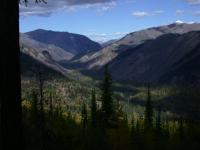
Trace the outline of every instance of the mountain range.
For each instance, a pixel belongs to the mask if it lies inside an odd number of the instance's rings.
[[[101,75],[104,66],[109,63],[109,68],[112,75],[115,80],[124,81],[132,81],[136,83],[152,82],[156,84],[163,83],[172,83],[186,80],[192,82],[200,78],[198,75],[200,72],[198,67],[200,64],[200,24],[196,23],[192,24],[178,23],[173,23],[173,24],[150,28],[130,33],[118,40],[114,40],[103,46],[103,47],[99,44],[82,35],[74,34],[66,32],[59,32],[43,30],[40,29],[22,34],[20,34],[20,42],[23,47],[22,52],[41,62],[45,65],[49,66],[65,75],[72,70],[76,70],[84,74],[93,76],[97,75]]]
[[[45,44],[52,44],[65,50],[66,51],[71,53],[75,55],[82,53],[86,53],[86,52],[99,50],[102,48],[100,44],[91,40],[85,36],[78,34],[71,33],[67,32],[59,32],[48,30],[39,29],[37,30],[25,33],[27,35],[29,35],[29,37],[35,40]]]
[[[134,48],[131,48],[118,55],[110,64],[110,69],[113,76],[118,79],[136,81],[146,83],[144,82],[159,83],[159,82],[163,83],[187,81],[186,79],[190,79],[194,80],[194,77],[200,73],[199,63],[200,63],[200,32],[195,32],[191,32],[180,35],[181,34],[166,34],[159,37],[154,40],[150,40],[145,42],[145,43]],[[183,67],[188,65],[189,63],[191,67]]]
[[[187,24],[183,23],[179,24],[178,23],[174,23],[174,24],[150,28],[139,31],[134,32],[130,33],[121,39],[108,46],[104,48],[100,51],[92,53],[89,53],[89,55],[85,55],[77,60],[81,63],[87,64],[87,68],[91,69],[94,68],[98,68],[104,65],[112,60],[116,57],[117,57],[119,53],[128,49],[137,47],[137,46],[146,42],[146,41],[153,40],[159,37],[159,36],[171,33],[174,34],[182,34],[187,33],[191,31],[199,31],[200,29],[200,24],[195,23],[193,24]]]
[[[60,48],[53,45],[47,45],[45,44],[32,39],[27,35],[25,34],[20,34],[20,39],[21,59],[22,72],[36,72],[38,71],[38,66],[42,66],[42,68],[50,68],[56,72],[58,72],[64,75],[64,77],[67,73],[67,69],[58,64],[57,62],[61,60],[70,60],[73,56],[73,54],[67,52]],[[46,69],[44,70],[48,70],[50,69]],[[30,73],[28,74],[31,75]],[[30,68],[29,66],[30,64]]]

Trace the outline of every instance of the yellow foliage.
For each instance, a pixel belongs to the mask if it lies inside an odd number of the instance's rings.
[[[30,101],[28,100],[23,100],[21,104],[22,105],[22,109],[28,110],[31,109],[31,105],[32,106]]]

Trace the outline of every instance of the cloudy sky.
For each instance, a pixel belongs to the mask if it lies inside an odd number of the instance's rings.
[[[200,0],[46,0],[47,4],[43,3],[37,4],[34,3],[30,0],[26,7],[22,2],[20,5],[20,31],[25,32],[37,29],[43,29],[59,31],[65,31],[69,32],[82,34],[87,36],[92,39],[98,41],[105,41],[122,37],[128,33],[149,27],[162,25],[169,24],[175,22],[181,23],[183,22],[187,23],[200,22]]]

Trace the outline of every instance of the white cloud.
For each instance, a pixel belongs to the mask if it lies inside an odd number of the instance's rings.
[[[92,39],[92,40],[100,42],[98,41],[108,41],[108,40],[121,38],[130,32],[120,32],[106,33],[100,33],[98,34],[94,32],[89,32],[91,33],[83,33],[83,35],[85,35]]]
[[[112,35],[118,35],[123,36],[129,33],[130,32],[116,32]]]
[[[100,4],[97,11],[100,12],[105,12],[109,11],[115,7],[117,5],[115,1],[111,2],[106,4],[106,5],[104,4]]]
[[[186,23],[190,24],[194,24],[196,22],[192,21],[190,21]]]
[[[200,4],[200,0],[185,0],[186,2],[192,5],[196,5]]]
[[[149,15],[149,13],[148,12],[140,11],[135,11],[137,12],[133,12],[132,15],[138,17],[144,17]]]
[[[185,23],[181,20],[178,20],[174,22],[178,24],[182,24]]]
[[[116,0],[65,0],[67,4],[72,6],[73,5],[77,5],[92,4],[97,4],[104,3],[113,2]]]
[[[176,14],[180,14],[179,15],[184,13],[186,11],[182,10],[176,10]]]
[[[175,21],[175,23],[180,24],[186,23],[189,24],[194,24],[196,22],[192,21],[186,21],[179,20]]]
[[[155,10],[157,11],[150,12],[140,11],[136,11],[132,13],[133,16],[138,17],[142,17],[151,16],[160,15],[166,12],[163,10]]]
[[[116,0],[48,0],[47,3],[47,4],[42,3],[36,4],[32,1],[29,1],[27,5],[27,7],[22,3],[23,4],[19,4],[20,10],[20,16],[38,15],[41,16],[48,16],[50,15],[56,11],[64,9],[69,11],[73,11],[77,9],[84,8],[86,8],[84,9],[92,7],[101,8],[105,11],[115,6]]]
[[[166,12],[163,10],[158,10],[153,13],[158,14],[162,14]]]
[[[92,36],[96,36],[100,37],[105,36],[103,37],[108,36],[123,35],[121,36],[128,34],[128,32],[121,32],[107,33],[99,33],[99,34],[91,32],[92,33],[88,33],[84,35]]]

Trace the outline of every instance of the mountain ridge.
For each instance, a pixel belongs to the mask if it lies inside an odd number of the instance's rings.
[[[165,83],[176,79],[176,71],[179,67],[177,62],[182,63],[189,61],[189,57],[185,57],[195,49],[196,49],[193,55],[195,56],[200,54],[200,49],[199,45],[200,41],[200,31],[194,31],[192,32],[186,33],[182,35],[178,34],[169,34],[163,35],[154,40],[148,42],[126,51],[122,53],[111,62],[110,63],[110,69],[113,76],[118,79],[134,80],[140,82],[144,82],[142,83],[149,82],[156,83],[160,82],[160,78],[166,74],[170,74],[171,79],[165,82]],[[182,76],[191,72],[187,71]],[[177,76],[178,79],[181,76]],[[172,74],[173,71],[174,77]]]
[[[26,34],[31,40],[30,41],[35,41],[35,43],[39,42],[43,47],[42,49],[38,49],[43,57],[48,60],[46,64],[51,63],[51,61],[60,67],[67,70],[74,70],[86,75],[87,76],[100,76],[104,66],[109,63],[109,68],[112,75],[115,80],[122,81],[131,81],[139,83],[150,82],[157,84],[158,83],[171,83],[176,82],[180,79],[183,80],[187,78],[192,78],[192,75],[188,73],[190,71],[195,73],[193,74],[198,74],[198,68],[190,67],[196,64],[194,63],[199,64],[198,58],[200,57],[200,52],[198,45],[200,42],[200,24],[196,23],[192,24],[177,23],[161,26],[148,28],[140,31],[136,31],[128,34],[122,38],[109,45],[105,47],[100,50],[94,51],[85,51],[84,53],[74,54],[67,52],[66,59],[55,59],[55,56],[50,53],[51,49],[44,50],[46,45],[48,48],[48,44],[33,40],[31,36]],[[62,48],[58,47],[58,51],[63,50]],[[182,71],[185,66],[187,69],[186,71]],[[30,46],[34,47],[30,42],[29,42]],[[54,44],[53,48],[57,48]],[[69,54],[71,56],[68,58]]]
[[[173,23],[173,24],[166,25],[157,27],[153,27],[138,31],[133,32],[128,34],[119,40],[108,46],[104,48],[100,51],[95,52],[91,55],[90,56],[84,55],[86,56],[81,57],[77,60],[76,61],[78,62],[87,64],[86,67],[86,68],[91,69],[99,68],[103,66],[114,59],[114,58],[118,56],[119,53],[126,50],[137,46],[145,42],[145,41],[152,40],[162,35],[169,33],[174,33],[181,34],[186,33],[192,31],[199,31],[200,29],[200,25],[199,23],[189,24],[184,23],[182,24]]]
[[[63,49],[66,51],[71,53],[75,55],[77,54],[84,53],[90,51],[97,51],[101,49],[102,48],[100,44],[91,40],[87,37],[83,35],[79,34],[72,33],[66,32],[56,31],[40,29],[37,29],[37,30],[26,32],[25,34],[30,36],[33,39],[37,41],[41,42],[45,44],[54,44],[54,45]]]

